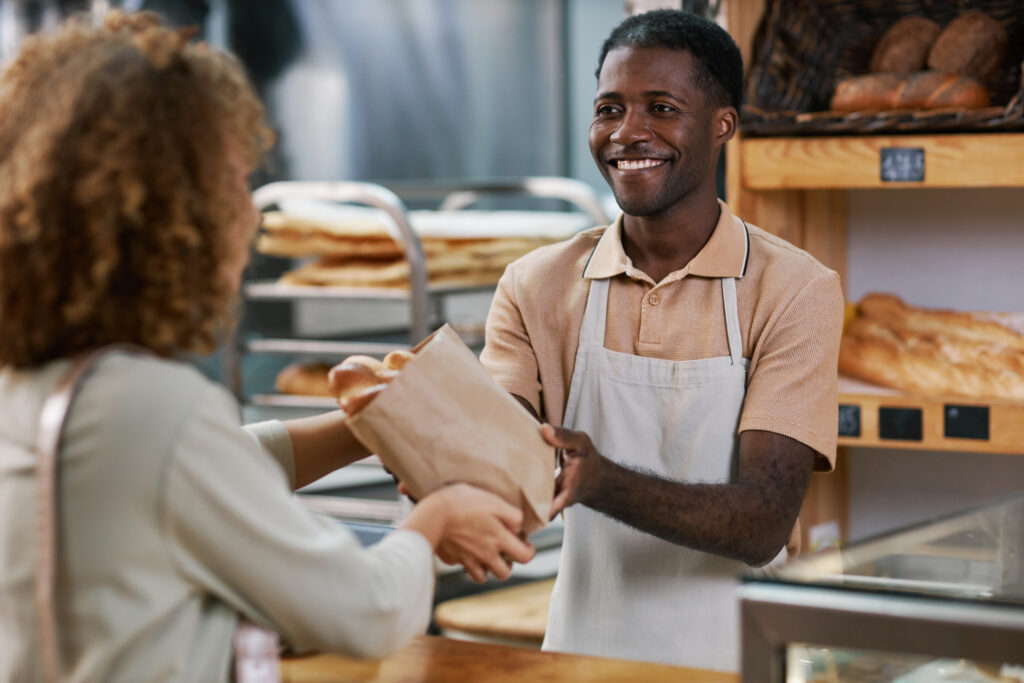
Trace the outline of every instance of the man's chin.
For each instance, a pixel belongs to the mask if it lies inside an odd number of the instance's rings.
[[[665,207],[661,206],[659,202],[634,198],[629,198],[616,196],[616,201],[618,205],[623,212],[629,215],[639,217],[651,217],[659,215],[663,212]]]

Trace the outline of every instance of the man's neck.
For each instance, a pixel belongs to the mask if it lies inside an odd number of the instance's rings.
[[[686,266],[705,245],[713,232],[720,216],[720,207],[715,197],[711,196],[674,207],[672,211],[663,215],[647,217],[624,215],[622,237],[624,251],[636,268],[649,276],[655,282],[659,282],[669,274]]]

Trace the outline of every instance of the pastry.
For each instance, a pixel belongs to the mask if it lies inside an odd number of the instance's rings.
[[[276,392],[284,394],[318,396],[332,396],[336,395],[328,383],[328,376],[331,366],[325,363],[294,363],[287,366],[278,373],[275,382]]]
[[[941,31],[932,46],[928,56],[927,65],[929,69],[966,75],[985,83],[994,77],[1005,60],[1008,42],[1007,32],[999,21],[980,11],[970,10],[960,15]]]
[[[909,73],[923,70],[931,47],[940,31],[940,26],[930,19],[915,15],[908,15],[895,22],[882,36],[873,52],[870,64],[870,71],[877,73],[891,72],[898,73]]]
[[[414,354],[410,351],[404,350],[397,350],[391,352],[384,357],[383,362],[384,367],[392,370],[399,371],[410,361],[414,358]]]
[[[349,357],[329,371],[328,378],[331,394],[337,397],[341,409],[350,416],[361,410],[368,404],[398,376],[401,369],[413,356],[411,351],[397,350],[388,354],[383,362],[371,357],[358,355]]]
[[[838,112],[874,112],[898,109],[928,109],[947,108],[970,109],[987,107],[990,102],[988,91],[980,82],[966,76],[934,71],[926,71],[912,74],[882,73],[843,79],[837,85],[830,104],[831,110]]]

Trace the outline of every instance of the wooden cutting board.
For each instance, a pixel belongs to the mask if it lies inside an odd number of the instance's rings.
[[[551,594],[554,582],[552,578],[447,601],[436,606],[434,615],[435,621],[446,635],[492,640],[517,641],[539,645],[544,637]]]

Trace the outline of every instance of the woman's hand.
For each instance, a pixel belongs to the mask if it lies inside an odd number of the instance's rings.
[[[461,564],[473,580],[479,583],[486,581],[488,570],[501,580],[508,578],[512,561],[526,563],[534,556],[534,548],[518,536],[522,527],[522,511],[495,495],[470,485],[460,483],[447,486],[428,495],[414,508],[404,526],[419,532],[425,536],[443,561],[452,564]]]

